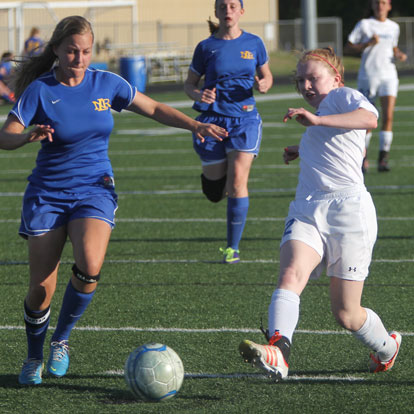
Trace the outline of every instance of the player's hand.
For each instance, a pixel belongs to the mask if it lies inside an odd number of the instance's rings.
[[[194,132],[197,138],[198,139],[202,142],[204,142],[206,136],[210,136],[214,138],[219,141],[221,141],[228,136],[228,132],[223,128],[214,124],[212,124],[198,123],[198,124]]]
[[[269,87],[266,79],[264,78],[260,79],[256,74],[255,79],[254,88],[263,94],[267,92],[269,89]]]
[[[294,146],[289,146],[284,149],[283,158],[285,164],[289,164],[289,162],[295,160],[299,155],[299,146],[297,145],[292,145]]]
[[[212,88],[214,89],[204,89],[202,92],[199,100],[200,102],[210,104],[215,102],[216,98],[216,88]]]
[[[378,44],[380,40],[378,35],[376,34],[374,34],[372,38],[371,38],[369,42],[369,46],[372,46]]]
[[[27,142],[29,143],[41,141],[47,138],[49,142],[53,142],[53,139],[52,134],[54,133],[54,129],[52,128],[48,125],[37,125],[27,133]]]
[[[400,51],[396,52],[398,53],[395,53],[395,58],[400,61],[403,62],[405,62],[407,60],[407,56],[404,52]]]
[[[311,126],[315,126],[319,125],[319,117],[310,112],[303,108],[289,108],[287,113],[286,114],[283,119],[283,122],[287,122],[290,118],[291,119],[295,118],[295,120],[304,126],[308,127]]]

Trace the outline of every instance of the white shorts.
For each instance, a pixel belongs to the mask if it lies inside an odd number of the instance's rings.
[[[397,97],[398,91],[399,82],[398,78],[384,79],[382,80],[378,78],[373,78],[369,79],[358,79],[358,89],[373,105],[377,97],[388,96],[392,96]]]
[[[296,240],[304,242],[315,250],[321,257],[321,262],[312,273],[311,278],[319,277],[322,271],[326,266],[326,275],[348,280],[363,281],[368,275],[373,249],[377,235],[377,226],[376,211],[370,194],[364,189],[354,189],[335,193],[324,193],[316,195],[308,200],[295,200],[291,202],[288,216],[285,223],[285,230],[281,242],[281,247],[287,240]]]

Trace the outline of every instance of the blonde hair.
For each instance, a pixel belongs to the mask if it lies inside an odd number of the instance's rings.
[[[212,21],[210,17],[207,21],[209,28],[210,34],[212,35],[218,31],[219,29],[219,24]]]
[[[18,66],[15,81],[15,96],[18,98],[22,94],[29,84],[43,74],[51,70],[57,59],[53,49],[57,47],[62,43],[64,39],[72,35],[90,33],[94,36],[91,24],[82,16],[70,16],[61,20],[57,25],[52,35],[43,52],[38,56],[34,56],[21,61]]]
[[[319,48],[308,51],[303,52],[298,61],[298,65],[299,64],[307,62],[311,60],[315,60],[322,61],[328,67],[332,74],[336,76],[340,76],[340,83],[342,87],[344,83],[344,67],[340,58],[335,53],[332,47],[328,47],[326,48]],[[295,81],[297,90],[298,88],[297,81]],[[295,73],[296,76],[296,70]]]

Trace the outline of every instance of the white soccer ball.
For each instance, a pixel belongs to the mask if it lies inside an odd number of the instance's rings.
[[[126,361],[124,375],[127,384],[134,396],[146,401],[163,401],[172,398],[179,390],[182,384],[184,377],[184,369],[182,361],[176,352],[166,345],[157,343],[149,343],[141,346],[132,351]]]

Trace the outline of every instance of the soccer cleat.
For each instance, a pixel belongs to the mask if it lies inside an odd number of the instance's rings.
[[[42,383],[43,361],[33,358],[29,358],[24,361],[18,380],[21,385],[37,385]]]
[[[388,165],[388,152],[386,151],[380,151],[379,155],[378,164],[378,172],[388,172],[390,171],[390,167]]]
[[[390,332],[390,336],[395,340],[397,345],[397,349],[393,357],[388,361],[381,361],[378,356],[378,353],[370,354],[370,359],[369,370],[374,373],[378,372],[387,371],[392,368],[394,364],[400,348],[402,337],[397,331]]]
[[[384,161],[380,161],[382,162],[378,164],[378,172],[389,172],[390,170],[390,166],[389,168],[388,164],[386,160],[382,160]]]
[[[51,342],[50,349],[50,354],[49,359],[47,365],[47,369],[48,373],[54,375],[52,376],[61,377],[65,375],[68,369],[69,365],[69,348],[67,339],[59,342],[55,341]]]
[[[239,351],[245,362],[251,363],[253,366],[262,370],[266,373],[268,377],[278,381],[287,377],[288,373],[288,365],[279,347],[272,345],[260,345],[248,340],[245,340],[239,344]]]
[[[236,250],[230,247],[225,248],[227,249],[220,248],[220,251],[223,255],[223,261],[222,263],[228,264],[232,264],[240,262],[239,250]]]

